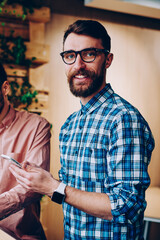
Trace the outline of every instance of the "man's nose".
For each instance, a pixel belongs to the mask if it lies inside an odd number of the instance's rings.
[[[86,64],[85,63],[82,59],[80,55],[81,54],[77,54],[77,56],[76,60],[74,64],[74,66],[76,69],[85,68]]]

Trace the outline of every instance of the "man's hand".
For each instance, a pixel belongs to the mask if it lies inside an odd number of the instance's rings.
[[[16,166],[12,164],[11,164],[9,168],[11,172],[15,177],[18,183],[19,183],[24,187],[32,191],[47,195],[51,197],[53,193],[58,187],[60,183],[48,172],[39,167],[27,162],[24,162],[21,169]],[[66,195],[65,202],[93,216],[98,217],[105,219],[110,220],[112,219],[111,208],[109,197],[104,193],[87,192],[79,190],[69,186],[67,186],[65,192],[66,190]]]
[[[58,188],[59,182],[55,179],[53,177],[50,173],[43,169],[28,162],[24,162],[21,169],[16,166],[12,164],[10,165],[9,169],[11,172],[15,177],[18,183],[22,185],[23,187],[28,189],[34,192],[37,192],[44,195],[48,195],[50,198],[52,195],[54,190]]]

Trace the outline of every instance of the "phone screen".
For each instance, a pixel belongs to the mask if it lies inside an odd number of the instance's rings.
[[[11,162],[20,168],[22,168],[22,165],[17,161],[9,156],[2,154],[1,153],[1,157],[11,161]]]

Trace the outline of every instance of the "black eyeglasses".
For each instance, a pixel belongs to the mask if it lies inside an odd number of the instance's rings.
[[[79,54],[82,60],[85,62],[89,63],[94,61],[95,60],[98,53],[103,53],[107,56],[109,53],[109,51],[105,49],[89,48],[85,48],[87,49],[84,49],[80,51],[68,50],[70,51],[65,51],[61,53],[60,54],[64,62],[65,63],[69,65],[73,64],[74,63],[75,63],[78,53]]]

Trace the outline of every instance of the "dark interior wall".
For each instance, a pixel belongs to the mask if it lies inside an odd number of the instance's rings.
[[[77,16],[85,18],[86,16],[92,18],[96,18],[96,19],[108,21],[117,23],[122,24],[131,25],[146,28],[148,28],[160,30],[160,20],[144,17],[121,13],[98,9],[88,7],[84,6],[84,0],[46,0],[46,4],[50,7],[52,12]]]

